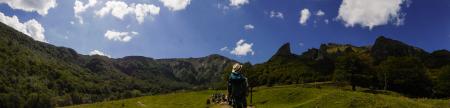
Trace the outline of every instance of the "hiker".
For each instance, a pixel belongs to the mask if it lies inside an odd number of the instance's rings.
[[[211,103],[211,97],[209,97],[206,102],[207,105],[210,105]]]
[[[234,107],[232,108],[246,108],[246,98],[248,90],[247,78],[241,73],[242,65],[241,65],[237,63],[233,65],[232,71],[229,77],[228,82],[228,95],[230,103],[228,103]]]

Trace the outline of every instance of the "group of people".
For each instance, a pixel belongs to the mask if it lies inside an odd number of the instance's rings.
[[[214,94],[213,94],[208,98],[206,103],[207,105],[212,104],[227,104],[228,102],[228,98],[225,94],[221,93],[216,93]]]

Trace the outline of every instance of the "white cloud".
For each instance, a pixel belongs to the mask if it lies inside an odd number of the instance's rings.
[[[352,27],[356,25],[360,25],[362,27],[367,27],[370,29],[374,28],[373,27],[387,24],[391,22],[397,25],[401,25],[403,21],[403,17],[401,11],[400,13],[401,8],[401,4],[402,4],[407,0],[343,0],[341,6],[340,4],[339,12],[337,18],[338,20],[342,20],[345,24],[346,27]]]
[[[124,16],[130,14],[134,14],[137,20],[140,24],[144,22],[144,18],[149,15],[154,16],[154,15],[158,15],[160,11],[160,7],[156,6],[152,4],[133,4],[129,5],[126,3],[122,1],[108,1],[107,3],[106,1],[105,7],[101,8],[100,10],[96,11],[96,15],[100,17],[102,17],[110,13],[115,17],[119,19],[123,20]]]
[[[306,25],[307,20],[308,20],[311,15],[311,14],[309,10],[305,8],[306,9],[302,9],[300,13],[300,16],[299,23],[303,25]]]
[[[251,30],[255,29],[255,26],[251,24],[246,24],[248,25],[244,25],[244,29],[247,30]]]
[[[23,10],[29,12],[36,12],[41,15],[44,16],[48,14],[48,10],[57,6],[56,0],[0,0],[0,3],[4,3],[8,4],[8,6],[14,9],[18,9]]]
[[[220,51],[229,51],[229,48],[226,46],[222,48],[221,47]]]
[[[134,35],[138,35],[139,33],[134,31],[130,32]]]
[[[138,35],[138,32],[118,32],[114,30],[107,30],[107,32],[103,35],[109,40],[124,42],[128,42],[136,35]]]
[[[223,5],[225,4],[218,3],[217,6],[218,9],[223,10],[223,12],[224,12],[230,9],[231,8],[227,5]]]
[[[11,16],[13,17],[7,16],[1,12],[0,13],[0,22],[2,22],[7,25],[31,37],[35,40],[43,42],[46,42],[44,33],[45,31],[45,30],[39,22],[34,19],[29,20],[23,23],[20,22],[17,16]]]
[[[189,4],[190,4],[191,0],[161,0],[159,1],[163,3],[165,7],[169,8],[169,10],[174,11],[184,10]]]
[[[122,1],[109,1],[105,3],[105,7],[102,8],[96,12],[96,15],[101,17],[105,16],[105,15],[110,13],[114,16],[120,19],[123,19],[124,16],[130,13],[133,9],[130,7],[127,6],[129,5]]]
[[[299,46],[303,47],[304,45],[305,44],[301,42],[300,41]]]
[[[137,4],[134,10],[134,12],[136,16],[136,18],[139,23],[140,24],[144,22],[144,18],[148,15],[150,14],[151,15],[158,15],[160,10],[160,8],[154,5],[144,4]]]
[[[326,13],[321,10],[319,10],[316,12],[316,16],[324,16],[325,14]]]
[[[75,17],[79,20],[77,21],[81,24],[83,24],[84,21],[83,20],[82,16],[79,15],[87,10],[85,9],[87,9],[96,5],[97,1],[98,0],[88,0],[90,1],[86,4],[85,5],[82,1],[76,0],[74,4],[74,8],[73,6]]]
[[[246,56],[248,54],[254,55],[255,53],[252,49],[253,43],[245,43],[245,40],[241,39],[236,43],[236,47],[229,53],[239,56]]]
[[[327,24],[329,24],[329,20],[327,19],[326,19],[323,21]]]
[[[249,0],[230,0],[230,6],[239,7],[242,5],[248,4],[249,2]]]
[[[97,50],[92,50],[93,51],[89,52],[89,55],[98,55],[102,56],[111,57],[111,56],[101,51]]]
[[[270,18],[277,18],[284,19],[284,17],[283,13],[275,11],[270,11]]]

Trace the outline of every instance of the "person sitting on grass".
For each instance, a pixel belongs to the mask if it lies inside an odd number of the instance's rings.
[[[242,74],[241,73],[242,65],[241,65],[237,63],[233,65],[232,71],[229,77],[228,82],[228,95],[230,103],[228,103],[234,107],[232,108],[246,108],[246,98],[248,90],[247,78]]]

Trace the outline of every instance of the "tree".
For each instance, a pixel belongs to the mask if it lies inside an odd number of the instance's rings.
[[[25,108],[49,108],[53,107],[51,103],[50,97],[48,95],[44,94],[31,93],[32,94],[28,95],[28,98],[25,105]]]
[[[378,67],[380,71],[379,76],[380,81],[383,81],[384,85],[384,88],[395,91],[403,93],[407,95],[414,96],[429,96],[431,93],[431,89],[432,85],[429,77],[426,73],[426,70],[423,64],[417,58],[413,57],[388,57],[387,61],[380,62],[382,63]]]
[[[450,65],[448,65],[441,68],[441,72],[438,77],[436,81],[435,82],[436,84],[434,88],[436,92],[435,91],[435,96],[438,97],[450,97]]]
[[[357,85],[362,84],[357,82],[359,82],[363,81],[364,77],[366,76],[363,72],[364,65],[362,61],[360,60],[356,54],[351,52],[352,53],[348,53],[343,56],[338,57],[336,63],[335,75],[334,77],[335,81],[345,81],[349,82],[352,87],[352,90],[355,91]]]
[[[24,104],[24,102],[23,98],[16,94],[12,93],[7,94],[3,93],[1,93],[0,96],[0,108],[22,108]]]

